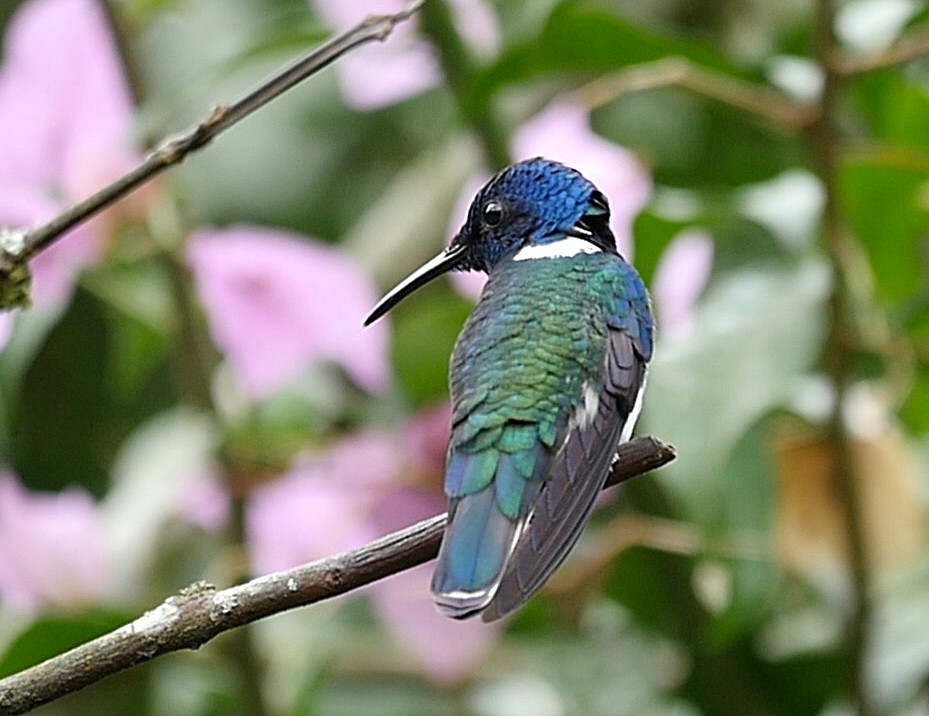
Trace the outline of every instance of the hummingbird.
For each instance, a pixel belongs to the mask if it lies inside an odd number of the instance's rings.
[[[449,500],[448,519],[431,584],[437,611],[458,620],[479,614],[484,622],[494,621],[520,608],[539,590],[576,544],[608,475],[619,444],[629,439],[642,405],[648,362],[652,354],[654,325],[647,290],[637,271],[619,255],[610,224],[608,199],[576,169],[538,156],[500,170],[475,196],[464,223],[446,249],[388,292],[365,320],[367,326],[421,286],[449,271],[484,271],[489,278],[458,338],[451,357],[449,380],[452,405],[452,421],[443,486]]]

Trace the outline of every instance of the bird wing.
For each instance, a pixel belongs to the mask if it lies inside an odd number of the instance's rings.
[[[501,580],[492,600],[480,615],[485,622],[496,620],[519,608],[538,591],[567,555],[578,539],[592,511],[597,496],[601,490],[620,441],[629,438],[637,416],[645,381],[647,354],[638,338],[623,329],[609,328],[604,375],[593,410],[591,400],[582,401],[567,431],[564,443],[553,458],[527,525],[510,554]]]

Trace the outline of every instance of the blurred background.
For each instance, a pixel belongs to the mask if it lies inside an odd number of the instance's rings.
[[[608,494],[572,557],[532,603],[504,625],[460,624],[436,616],[427,597],[428,564],[351,595],[225,634],[197,652],[167,655],[37,711],[43,714],[464,715],[468,716],[929,714],[929,474],[929,10],[924,0],[789,1],[575,0],[432,0],[382,45],[365,46],[290,92],[34,260],[33,308],[0,316],[0,671],[4,676],[117,627],[198,579],[223,586],[353,547],[442,510],[442,465],[448,426],[447,359],[480,287],[479,276],[438,281],[366,331],[360,322],[382,292],[449,241],[479,184],[509,161],[542,154],[579,168],[608,195],[621,248],[650,285],[660,328],[639,435],[651,433],[677,446],[677,462]],[[44,221],[130,168],[158,139],[185,129],[295,56],[371,13],[398,11],[393,0],[5,0],[0,6],[0,225],[22,226]]]

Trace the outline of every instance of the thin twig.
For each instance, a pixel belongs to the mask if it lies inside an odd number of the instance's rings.
[[[816,118],[816,108],[794,103],[777,91],[707,69],[681,57],[671,57],[631,66],[593,81],[574,92],[572,96],[577,103],[590,109],[600,107],[630,93],[659,88],[677,86],[750,113],[771,122],[784,131],[796,132],[809,126]]]
[[[587,585],[596,584],[598,578],[619,556],[632,547],[642,547],[666,553],[693,557],[705,555],[721,559],[763,561],[771,558],[770,549],[761,536],[749,534],[731,535],[724,540],[716,540],[704,534],[693,524],[671,519],[631,514],[620,514],[608,525],[597,532],[592,540],[569,565],[559,571],[546,588],[546,593],[558,595],[576,594]]]
[[[395,573],[414,567],[435,557],[445,523],[445,515],[439,515],[384,537],[361,548],[222,590],[205,583],[198,583],[167,599],[159,606],[121,628],[19,673],[0,680],[0,714],[18,714],[77,691],[106,677],[169,652],[200,647],[219,634],[268,616],[344,594]],[[617,461],[604,487],[615,485],[660,467],[675,458],[674,449],[653,437],[645,437],[620,446]]]
[[[829,58],[830,65],[835,73],[848,77],[863,74],[881,69],[897,66],[929,55],[929,28],[922,28],[900,38],[888,48],[871,54],[856,56],[835,52]]]
[[[423,0],[417,0],[396,14],[369,17],[353,28],[333,38],[275,74],[255,89],[233,103],[216,105],[207,118],[179,137],[168,139],[147,156],[140,165],[90,197],[69,208],[46,224],[28,230],[23,235],[21,253],[9,256],[21,262],[29,260],[68,231],[139,187],[169,167],[178,164],[190,153],[203,147],[224,131],[308,77],[327,66],[344,54],[361,45],[376,40],[386,40],[397,24],[406,20],[420,9]],[[0,274],[0,283],[5,281],[5,274]],[[0,271],[5,267],[0,262]]]

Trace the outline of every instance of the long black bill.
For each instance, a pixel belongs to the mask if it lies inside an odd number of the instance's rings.
[[[366,327],[384,315],[404,298],[429,282],[452,269],[458,264],[467,249],[467,244],[451,244],[446,250],[426,263],[396,286],[381,299],[364,322]]]

